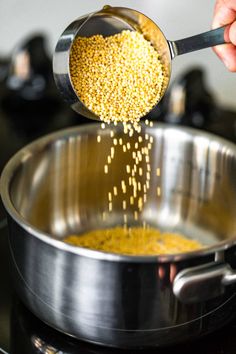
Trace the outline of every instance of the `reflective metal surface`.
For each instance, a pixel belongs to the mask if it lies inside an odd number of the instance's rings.
[[[229,265],[224,263],[215,261],[209,264],[199,266],[187,269],[182,271],[176,276],[174,281],[173,288],[174,293],[182,303],[194,303],[208,300],[215,297],[222,295],[225,291],[225,286],[231,283],[235,283],[236,274]]]
[[[191,37],[176,41],[168,41],[158,26],[149,18],[143,14],[130,8],[105,6],[102,10],[89,14],[79,18],[69,25],[61,35],[56,46],[53,59],[53,70],[56,85],[63,97],[71,106],[77,112],[91,119],[100,119],[81,102],[73,87],[70,75],[70,52],[73,42],[77,36],[87,37],[98,34],[105,36],[113,35],[124,30],[136,30],[144,35],[152,44],[157,50],[160,55],[165,72],[166,79],[163,85],[162,97],[164,95],[169,83],[171,72],[171,61],[175,56],[205,48],[225,43],[224,38],[224,27],[213,30]]]
[[[100,346],[96,346],[90,343],[86,343],[64,335],[47,326],[38,319],[23,306],[21,302],[15,301],[13,306],[11,320],[11,354],[51,354],[55,353],[60,354],[137,354],[137,350],[122,350]],[[198,338],[197,341],[185,343],[181,345],[176,345],[173,347],[152,349],[138,352],[141,354],[200,354],[235,354],[236,344],[235,330],[236,328],[236,322],[231,322],[228,326],[214,333],[203,338]],[[236,304],[232,302],[231,305],[227,304],[231,310],[235,312]],[[224,312],[225,308],[224,306],[218,314],[219,318]],[[202,320],[202,326],[205,326],[204,317]]]
[[[104,165],[111,146],[110,129],[102,130],[99,125],[91,125],[59,132],[36,141],[16,154],[4,170],[1,180],[1,194],[9,216],[10,242],[13,275],[17,291],[28,308],[42,320],[61,331],[91,342],[128,348],[170,345],[217,329],[235,316],[229,305],[235,302],[235,285],[226,286],[220,296],[213,294],[210,300],[202,301],[200,296],[195,303],[187,304],[179,301],[173,292],[173,283],[176,276],[182,269],[220,261],[235,269],[236,193],[235,183],[236,163],[236,146],[223,139],[187,128],[156,125],[152,128],[143,127],[143,133],[148,132],[154,139],[150,162],[152,168],[149,194],[139,224],[144,220],[150,225],[187,234],[210,246],[206,250],[189,254],[154,257],[128,257],[78,248],[59,241],[66,235],[91,229],[123,224],[121,205],[123,197],[119,194],[107,221],[103,221],[102,213],[108,209],[107,192],[126,177],[125,165],[132,156],[123,153],[122,146],[117,146],[114,162],[108,175],[104,175]],[[115,137],[126,139],[119,127],[115,129]],[[131,208],[128,215],[128,224],[134,224]],[[158,184],[161,188],[161,197],[157,197],[155,192]],[[159,166],[162,175],[157,181],[156,170]],[[102,140],[99,145],[96,139],[98,132]],[[223,315],[217,316],[223,309]]]

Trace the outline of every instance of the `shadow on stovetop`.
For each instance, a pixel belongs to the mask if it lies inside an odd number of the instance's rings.
[[[67,336],[49,327],[38,319],[16,298],[14,298],[11,319],[11,331],[10,354],[29,354],[40,353],[51,354],[55,353],[66,354],[83,354],[133,354],[137,353],[154,354],[214,354],[236,354],[236,321],[224,328],[204,338],[201,338],[194,342],[182,344],[174,347],[145,350],[122,350],[104,347],[86,343]]]

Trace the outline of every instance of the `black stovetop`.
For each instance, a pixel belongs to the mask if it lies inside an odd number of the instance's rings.
[[[36,138],[56,130],[71,126],[91,122],[77,115],[63,103],[54,86],[50,69],[51,61],[45,56],[39,57],[37,50],[41,45],[40,56],[43,52],[43,38],[39,36],[24,44],[32,57],[33,68],[31,77],[26,81],[12,76],[11,68],[14,63],[12,59],[0,63],[0,171],[11,156],[22,147]],[[137,353],[137,351],[122,351],[106,348],[84,343],[60,333],[44,324],[26,309],[14,292],[12,287],[9,269],[8,240],[8,233],[5,213],[0,201],[0,348],[11,354],[46,353],[68,353]],[[179,77],[172,85],[167,95],[158,108],[150,114],[150,119],[162,121],[169,123],[191,126],[218,134],[236,143],[236,112],[229,111],[218,107],[212,95],[206,87],[204,73],[197,68]],[[156,349],[151,353],[212,354],[236,354],[236,320],[226,327],[204,338],[200,338],[196,341],[171,348]],[[176,99],[181,96],[183,100],[180,105]],[[39,85],[45,79],[45,85]],[[178,88],[178,96],[174,94]]]

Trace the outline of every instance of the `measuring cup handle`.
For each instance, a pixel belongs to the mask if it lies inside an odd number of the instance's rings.
[[[175,41],[168,41],[172,58],[172,60],[175,56],[180,55],[194,51],[226,43],[224,38],[225,26],[213,30],[190,37]]]

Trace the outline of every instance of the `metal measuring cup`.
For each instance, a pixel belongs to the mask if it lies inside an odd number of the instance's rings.
[[[70,51],[74,41],[77,36],[88,37],[98,34],[105,36],[113,35],[124,30],[128,30],[137,31],[143,34],[146,39],[150,41],[159,54],[165,71],[165,80],[163,85],[162,98],[169,84],[171,73],[171,62],[173,58],[179,55],[205,48],[214,46],[225,43],[224,36],[225,27],[220,28],[187,38],[175,41],[168,41],[160,29],[153,21],[143,14],[135,10],[127,8],[105,6],[102,10],[86,15],[77,19],[68,26],[62,34],[57,43],[54,54],[53,61],[53,71],[56,85],[64,98],[71,106],[75,111],[86,117],[97,120],[101,119],[85,106],[78,96],[73,86],[70,75]]]

